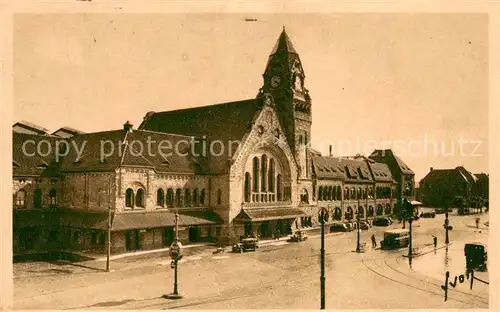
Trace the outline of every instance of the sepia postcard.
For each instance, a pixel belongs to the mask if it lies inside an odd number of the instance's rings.
[[[376,309],[498,309],[498,235],[497,212],[498,158],[498,98],[494,82],[498,82],[498,18],[495,4],[440,6],[433,2],[381,3],[351,3],[209,2],[103,3],[89,1],[25,3],[8,12],[4,30],[2,130],[3,189],[11,188],[12,200],[5,194],[2,212],[2,310],[30,310],[103,309],[107,310],[222,309]]]

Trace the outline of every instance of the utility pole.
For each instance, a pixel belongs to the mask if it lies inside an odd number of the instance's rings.
[[[320,293],[321,299],[321,307],[320,309],[324,310],[325,308],[325,272],[324,265],[325,259],[324,238],[325,216],[325,208],[322,208],[321,213],[320,219],[321,225],[321,253],[320,258],[321,274],[320,278],[321,288],[321,295]]]
[[[358,195],[358,203],[356,219],[357,223],[357,243],[356,252],[359,253],[361,252],[360,247],[360,208],[359,203],[360,205],[360,199]]]
[[[449,244],[449,226],[448,211],[446,211],[445,216],[445,224],[444,222],[445,230],[445,244]]]
[[[111,206],[112,208],[111,201],[111,180],[109,181],[108,190],[108,217],[107,238],[107,248],[106,267],[106,271],[109,272],[110,270],[110,265],[111,245],[111,232],[112,222],[111,217],[112,219],[112,215]]]

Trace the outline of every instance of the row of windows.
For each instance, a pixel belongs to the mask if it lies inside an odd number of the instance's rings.
[[[381,204],[377,206],[376,215],[380,216],[384,214],[389,215],[393,212],[390,205],[386,205],[385,211]],[[342,213],[341,208],[337,207],[333,209],[333,214],[332,219],[339,222],[342,218]],[[349,220],[354,219],[355,213],[352,207],[347,207],[344,217]],[[373,217],[375,213],[373,206],[369,206],[366,215],[366,217]],[[358,212],[361,218],[365,217],[365,215],[363,206],[359,206]],[[325,222],[328,222],[331,217],[327,214],[325,217]],[[319,223],[321,217],[319,214],[318,219]]]
[[[25,190],[21,189],[17,191],[16,196],[16,206],[20,208],[22,208],[26,207],[26,198],[27,198],[26,194],[27,194]],[[33,207],[39,209],[42,207],[42,193],[41,189],[35,189],[34,194],[33,203]],[[55,206],[57,203],[57,193],[55,189],[51,189],[48,194],[48,198],[49,200],[48,204],[51,206]]]
[[[245,173],[244,190],[244,198],[245,202],[251,202],[249,201],[258,202],[268,202],[281,201],[285,200],[283,185],[282,177],[281,173],[276,176],[276,182],[277,191],[275,195],[274,186],[274,172],[270,170],[269,176],[270,186],[269,190],[270,194],[261,194],[257,191],[253,191],[254,193],[253,195],[251,189],[251,184],[252,178],[251,174],[247,172]],[[254,178],[254,183],[257,178]]]
[[[166,191],[166,196],[163,189],[158,189],[156,196],[156,205],[162,207],[172,207],[180,207],[201,206],[205,205],[206,195],[205,189],[200,190],[194,189],[191,193],[191,189],[178,189],[174,190],[170,188]],[[145,208],[144,191],[141,187],[135,192],[130,188],[128,188],[125,193],[126,199],[125,206],[129,208],[138,207]],[[222,204],[222,192],[219,188],[217,191],[217,204]]]
[[[320,186],[318,190],[318,201],[342,200],[341,187],[339,186]],[[344,200],[355,199],[362,199],[373,198],[373,189],[371,188],[365,189],[357,188],[344,188]],[[389,198],[396,195],[390,188],[376,187],[377,198]]]

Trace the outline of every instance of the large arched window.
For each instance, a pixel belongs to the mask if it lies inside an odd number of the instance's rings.
[[[251,186],[251,178],[250,173],[246,172],[245,174],[244,191],[244,198],[245,202],[250,202],[251,192],[250,188]]]
[[[391,215],[391,207],[388,203],[385,208],[385,214],[387,215]]]
[[[360,206],[358,209],[358,213],[360,218],[364,218],[364,210],[363,206]]]
[[[191,193],[189,189],[185,189],[184,194],[184,205],[186,206],[190,206],[191,204]]]
[[[334,188],[335,187],[331,186],[329,188],[329,200],[334,200],[334,195],[335,197],[334,192]]]
[[[162,190],[161,188],[157,190],[157,201],[156,205],[159,206],[164,207],[164,197],[165,199],[163,188]]]
[[[349,189],[346,187],[344,191],[344,198],[345,200],[349,200],[350,198]]]
[[[342,217],[342,213],[340,208],[338,207],[337,206],[334,210],[333,217],[334,220],[340,221]]]
[[[205,205],[205,189],[202,189],[200,193],[200,203],[201,205]]]
[[[169,207],[173,207],[174,203],[174,193],[172,189],[170,187],[167,191],[167,206]]]
[[[275,165],[274,159],[271,158],[270,160],[268,178],[268,188],[271,193],[274,193],[275,191],[274,183]]]
[[[277,199],[278,201],[282,201],[283,199],[283,185],[282,176],[283,175],[279,174],[277,176]]]
[[[378,205],[377,208],[377,216],[381,216],[383,213],[383,209],[382,205]]]
[[[139,207],[143,207],[145,206],[144,199],[144,190],[141,188],[140,187],[137,191],[136,196],[136,206]]]
[[[23,189],[21,189],[17,191],[16,198],[16,206],[22,208],[24,208],[26,205],[26,191]]]
[[[193,206],[198,206],[199,204],[198,202],[199,198],[198,189],[194,189],[193,194]]]
[[[41,189],[36,189],[34,192],[34,208],[36,209],[40,209],[42,205],[42,193]]]
[[[49,192],[49,205],[54,206],[57,204],[56,190],[55,189],[51,189]]]
[[[217,201],[219,205],[222,204],[222,191],[219,189],[218,188],[217,195]]]
[[[129,187],[126,191],[126,204],[125,202],[126,207],[133,207],[134,203],[134,194],[132,189],[130,188]]]
[[[301,203],[309,203],[308,197],[308,193],[306,189],[302,189],[300,196]]]
[[[337,200],[342,200],[342,190],[340,186],[337,186],[336,190],[337,194]]]
[[[367,211],[367,216],[369,217],[373,217],[374,213],[374,208],[371,206],[370,205]]]
[[[348,207],[345,214],[345,218],[349,220],[353,219],[353,209],[350,207]]]
[[[323,186],[320,186],[318,192],[318,201],[322,201],[323,199]]]
[[[175,195],[176,208],[177,207],[182,207],[182,198],[181,189],[177,189]]]
[[[259,159],[256,157],[254,157],[253,160],[253,191],[255,192],[259,192],[259,169],[260,171],[259,164]]]
[[[267,177],[267,157],[266,155],[262,155],[261,160],[261,189],[264,193],[266,191]]]

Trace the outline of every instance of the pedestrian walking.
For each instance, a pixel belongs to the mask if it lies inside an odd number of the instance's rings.
[[[433,240],[434,248],[437,248],[437,237],[435,236],[434,235]]]
[[[372,248],[376,248],[377,246],[376,239],[374,235],[375,234],[372,234],[371,239],[372,244]]]
[[[480,227],[479,226],[480,218],[476,218],[475,220],[476,224],[476,228]]]
[[[280,240],[280,231],[278,228],[276,232],[277,238],[277,240]]]

